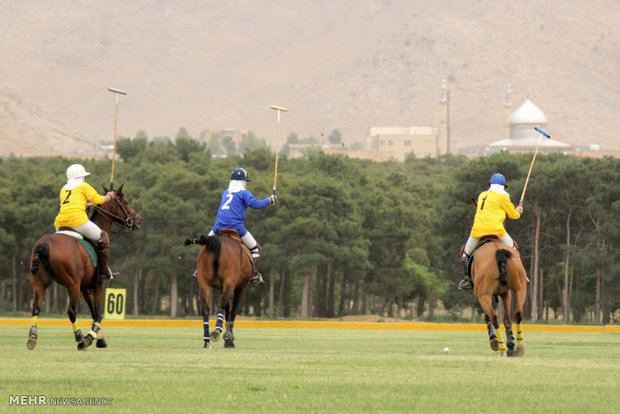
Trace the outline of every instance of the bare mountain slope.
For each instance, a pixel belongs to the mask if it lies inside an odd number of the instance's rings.
[[[506,86],[511,83],[515,108],[526,99],[532,100],[549,117],[549,129],[556,139],[576,144],[598,143],[607,148],[620,149],[620,72],[620,2],[612,0],[590,1],[585,0],[513,2],[509,1],[303,0],[281,3],[266,0],[227,2],[189,0],[150,2],[145,0],[96,2],[81,0],[60,2],[0,0],[0,85],[11,85],[12,97],[28,96],[54,120],[76,131],[89,142],[110,141],[113,135],[114,96],[105,90],[109,85],[129,91],[120,101],[119,134],[132,136],[141,128],[149,134],[174,136],[180,127],[186,127],[195,137],[203,129],[233,128],[251,130],[270,141],[275,137],[276,117],[269,104],[286,105],[291,111],[282,117],[282,134],[317,135],[339,128],[346,142],[364,141],[370,126],[437,125],[441,81],[446,78],[451,98],[451,130],[454,149],[504,138]],[[43,118],[14,119],[0,118],[0,146],[6,149],[25,124],[35,129],[42,138],[53,129]]]

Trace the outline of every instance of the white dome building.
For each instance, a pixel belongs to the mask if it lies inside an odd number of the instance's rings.
[[[534,129],[538,127],[546,131],[548,121],[546,115],[534,104],[530,100],[526,100],[523,104],[516,109],[509,118],[508,122],[509,130],[509,138],[493,142],[488,147],[488,151],[492,152],[504,150],[514,152],[525,152],[534,151],[539,141],[540,133]],[[572,145],[543,137],[540,143],[539,151],[544,152],[564,151],[572,149]]]

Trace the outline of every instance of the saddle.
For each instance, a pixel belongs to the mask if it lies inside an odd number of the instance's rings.
[[[225,235],[230,237],[234,240],[244,245],[237,231],[233,229],[229,229],[223,228],[225,229],[220,229],[218,233],[218,236],[223,236]]]
[[[73,237],[80,243],[83,245],[87,252],[90,260],[93,266],[97,268],[97,263],[98,263],[96,250],[94,245],[80,233],[71,228],[67,227],[60,227],[56,233],[59,234],[64,234]]]

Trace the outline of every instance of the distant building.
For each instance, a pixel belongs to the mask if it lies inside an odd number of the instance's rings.
[[[534,129],[538,127],[544,130],[547,128],[548,121],[546,115],[534,104],[529,100],[527,100],[511,114],[508,120],[509,137],[489,144],[485,152],[490,153],[499,151],[522,152],[530,152],[534,151],[539,143],[539,152],[543,153],[554,152],[564,152],[573,150],[572,145],[552,139],[543,137],[540,141],[540,133]]]
[[[413,154],[417,157],[436,156],[440,153],[438,137],[438,129],[434,127],[371,127],[369,131],[369,136],[367,140],[367,150],[385,154],[397,161],[404,161],[407,155]]]

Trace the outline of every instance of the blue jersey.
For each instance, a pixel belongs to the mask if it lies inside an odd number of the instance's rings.
[[[247,232],[244,226],[245,217],[248,206],[254,209],[261,209],[267,207],[270,203],[269,197],[258,201],[247,188],[237,192],[231,192],[227,189],[222,195],[220,206],[218,210],[217,219],[212,231],[217,234],[223,228],[233,229],[237,231],[242,238]]]

